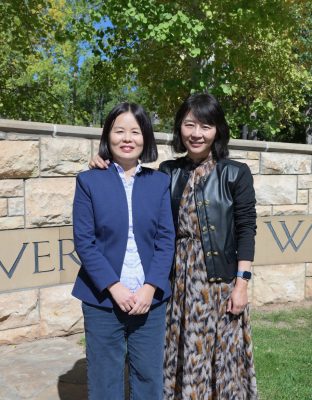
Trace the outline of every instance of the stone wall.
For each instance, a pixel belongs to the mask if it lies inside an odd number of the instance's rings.
[[[79,262],[73,250],[71,224],[72,203],[76,174],[86,169],[90,158],[97,152],[101,130],[96,128],[65,126],[18,121],[0,120],[0,343],[11,343],[41,337],[66,335],[84,330],[79,301],[71,297],[72,284],[79,267]],[[312,252],[309,247],[312,237],[312,146],[288,144],[232,140],[230,144],[231,158],[248,164],[253,174],[257,198],[258,230],[256,245],[256,257],[253,268],[253,278],[249,285],[249,294],[252,304],[260,305],[272,302],[298,301],[312,297]],[[158,162],[173,157],[170,148],[171,135],[157,132],[156,136],[160,156]]]

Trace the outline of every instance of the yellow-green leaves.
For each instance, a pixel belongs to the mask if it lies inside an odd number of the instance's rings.
[[[136,81],[136,85],[147,89],[150,94],[148,106],[167,119],[176,108],[179,100],[192,91],[209,90],[217,95],[227,110],[234,134],[238,134],[238,126],[244,124],[263,132],[264,136],[270,138],[286,125],[301,118],[307,103],[307,93],[311,92],[311,72],[301,63],[299,41],[300,31],[306,20],[305,9],[309,1],[305,0],[298,2],[281,0],[244,2],[244,6],[230,0],[216,1],[212,0],[187,2],[183,0],[171,2],[160,0],[150,0],[124,1],[106,0],[102,5],[103,14],[108,16],[113,23],[115,28],[107,47],[98,44],[109,58],[116,69],[116,77],[129,74],[125,63],[121,63],[122,59],[133,62],[137,67],[137,76],[130,75]]]

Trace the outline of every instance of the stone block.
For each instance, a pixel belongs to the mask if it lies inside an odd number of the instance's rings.
[[[40,327],[38,323],[37,325],[33,325],[17,328],[0,331],[0,345],[7,344],[13,344],[36,339],[40,336]]]
[[[306,266],[306,276],[308,277],[312,277],[312,263],[307,263]]]
[[[308,203],[309,195],[309,191],[307,190],[298,190],[297,193],[297,203],[302,204],[306,204]]]
[[[252,174],[258,174],[259,172],[259,160],[255,159],[246,159],[242,160],[238,159],[233,159],[239,162],[242,162],[248,165]]]
[[[308,277],[306,278],[305,293],[305,298],[310,299],[312,298],[312,277]]]
[[[312,189],[312,173],[311,175],[307,175],[299,176],[298,179],[298,189]]]
[[[310,189],[309,192],[309,212],[308,210],[309,214],[311,214],[312,216],[312,189]]]
[[[159,156],[157,161],[158,163],[159,164],[164,161],[172,159],[177,156],[175,155],[174,155],[172,151],[171,146],[166,145],[162,144],[158,144],[157,147]]]
[[[99,150],[100,140],[94,140],[96,139],[92,140],[92,158],[96,155],[98,154]]]
[[[258,205],[270,205],[295,204],[297,197],[297,177],[293,175],[255,175],[254,178],[254,187],[256,192],[256,196]]]
[[[1,217],[0,220],[0,230],[8,230],[15,229],[24,228],[24,216],[14,216],[10,217]]]
[[[287,302],[290,301],[294,302],[303,300],[305,291],[305,264],[300,264],[269,265],[265,266],[254,266],[254,273],[253,304],[257,306],[269,303]]]
[[[7,200],[8,199],[4,199],[0,198],[0,217],[4,217],[7,216],[8,211]]]
[[[83,331],[83,320],[81,308],[81,302],[73,297],[71,294],[72,289],[72,285],[62,285],[40,289],[40,313],[41,317],[40,332],[40,336],[57,336],[73,334]]]
[[[75,175],[79,172],[88,169],[88,163],[91,157],[91,142],[87,139],[63,138],[55,138],[45,137],[41,139],[41,176],[60,176]]]
[[[0,148],[0,178],[24,178],[35,177],[39,175],[39,147],[37,141],[2,141]]]
[[[263,216],[268,216],[272,215],[272,206],[266,206],[256,205],[256,209],[257,215],[258,217]]]
[[[158,153],[158,158],[155,162],[151,163],[148,163],[142,164],[150,168],[158,169],[160,163],[164,161],[169,160],[174,158],[173,154],[171,150],[171,147],[166,145],[160,144],[157,145]]]
[[[9,216],[19,216],[24,215],[24,198],[22,197],[17,197],[15,198],[9,198],[8,201],[8,210]]]
[[[308,209],[307,205],[303,204],[304,205],[298,204],[293,204],[289,205],[285,205],[273,206],[273,215],[303,215],[307,214],[308,210]]]
[[[24,195],[24,187],[23,180],[21,179],[12,179],[8,180],[0,180],[0,197],[19,197]]]
[[[246,159],[248,157],[248,153],[247,151],[239,150],[230,150],[229,155],[230,158],[233,159],[241,159],[239,160]]]
[[[72,219],[72,207],[75,185],[75,178],[63,178],[47,178],[31,179],[26,181],[26,187],[25,194],[26,198],[25,202],[26,206],[26,227],[35,227],[59,225],[66,225],[71,223]]]
[[[38,297],[39,293],[38,288],[34,290],[17,291],[9,293],[4,293],[0,294],[0,331],[32,325],[39,324],[39,314]]]
[[[284,154],[276,153],[262,153],[261,160],[261,173],[264,174],[311,174],[311,161],[312,159],[310,155],[291,154],[283,153]]]
[[[247,158],[251,160],[259,160],[260,158],[260,152],[254,151],[248,151],[247,154]]]

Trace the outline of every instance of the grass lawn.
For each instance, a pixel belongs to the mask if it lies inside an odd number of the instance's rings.
[[[254,352],[258,387],[260,394],[260,400],[312,400],[312,301],[308,307],[289,309],[286,304],[283,311],[252,310],[252,327]],[[80,344],[85,346],[85,339],[81,338]]]
[[[312,306],[294,309],[288,309],[286,304],[283,311],[267,311],[253,310],[252,315],[252,325],[254,352],[258,387],[261,400],[312,400]]]

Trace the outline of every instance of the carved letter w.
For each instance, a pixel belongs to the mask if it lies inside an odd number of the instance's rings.
[[[270,230],[275,241],[282,252],[284,252],[290,243],[296,253],[300,248],[303,243],[312,229],[312,223],[309,227],[300,241],[297,245],[294,241],[294,238],[297,231],[304,221],[303,220],[299,220],[295,228],[292,233],[290,233],[285,222],[286,221],[278,221],[281,225],[286,235],[287,239],[285,244],[283,245],[280,240],[271,222],[265,222]]]

